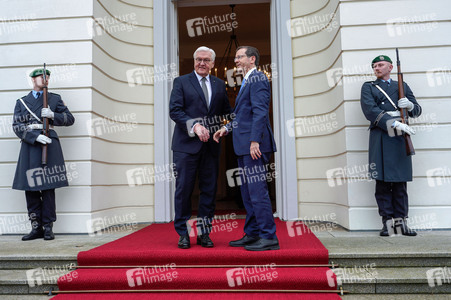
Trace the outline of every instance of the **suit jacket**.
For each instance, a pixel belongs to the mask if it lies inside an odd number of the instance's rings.
[[[362,110],[366,118],[371,122],[370,126],[369,149],[369,166],[374,165],[376,170],[368,169],[373,179],[389,182],[404,182],[412,180],[412,164],[411,157],[406,155],[405,142],[403,136],[392,136],[397,131],[389,127],[395,120],[399,121],[399,117],[395,118],[386,113],[388,111],[393,111],[397,110],[376,86],[379,85],[388,95],[396,106],[399,98],[398,93],[398,82],[392,80],[390,86],[384,85],[380,79],[370,82],[365,82],[362,87],[361,92],[361,104]],[[410,117],[419,117],[422,111],[421,107],[417,102],[409,86],[404,82],[405,95],[414,105],[414,109],[408,113]]]
[[[238,95],[233,113],[235,117],[234,121],[228,124],[227,128],[232,131],[234,150],[237,156],[250,155],[250,145],[252,140],[259,143],[260,151],[263,153],[276,152],[276,146],[269,119],[269,108],[271,96],[269,82],[265,74],[256,70],[254,70],[247,79],[244,86],[242,86]]]
[[[191,129],[194,124],[200,123],[210,131],[210,138],[208,144],[212,153],[219,155],[220,145],[213,140],[213,134],[222,127],[221,118],[229,118],[231,109],[226,92],[226,87],[224,81],[214,76],[210,75],[211,91],[212,94],[209,108],[207,107],[206,100],[201,87],[194,71],[192,73],[175,78],[170,98],[169,109],[171,118],[176,124],[174,130],[172,141],[172,150],[175,151],[194,154],[200,151],[203,144],[195,134],[190,134]]]
[[[14,112],[13,127],[14,132],[21,140],[21,147],[12,189],[31,191],[35,191],[51,189],[62,187],[68,185],[64,159],[58,135],[55,130],[49,130],[49,137],[53,142],[47,145],[47,150],[48,156],[47,165],[43,166],[41,161],[42,153],[42,143],[36,142],[36,138],[42,133],[42,129],[29,129],[26,125],[37,124],[42,124],[33,117],[19,100],[17,100]],[[74,123],[75,119],[58,94],[48,93],[48,106],[54,113],[54,119],[49,119],[49,124],[55,126],[70,126]],[[36,100],[31,91],[27,96],[23,97],[24,102],[35,115],[42,120],[41,115],[41,110],[43,107],[43,95]]]

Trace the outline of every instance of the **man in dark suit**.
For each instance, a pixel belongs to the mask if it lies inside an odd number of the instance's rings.
[[[411,135],[416,134],[412,127],[400,122],[400,108],[407,109],[409,117],[419,117],[423,110],[416,100],[409,86],[404,82],[405,97],[400,99],[398,93],[398,82],[391,80],[390,75],[393,68],[392,61],[388,56],[381,55],[372,60],[372,67],[378,80],[364,83],[361,90],[361,107],[366,118],[370,121],[369,154],[369,166],[375,166],[375,170],[370,171],[372,178],[376,180],[376,187],[375,196],[379,209],[379,213],[382,218],[383,227],[380,233],[381,236],[388,236],[387,223],[389,219],[396,218],[400,220],[400,227],[403,235],[415,236],[416,232],[407,227],[408,208],[407,181],[412,181],[412,159],[406,153],[404,137],[399,133]]]
[[[61,146],[57,133],[53,130],[53,126],[71,126],[74,122],[74,118],[71,113],[58,94],[48,93],[48,108],[43,108],[43,93],[47,89],[43,89],[47,84],[43,79],[44,69],[36,69],[31,74],[33,85],[33,91],[17,101],[14,112],[13,123],[13,129],[15,133],[21,140],[21,147],[12,189],[25,190],[28,214],[33,228],[30,233],[22,237],[23,241],[38,239],[53,240],[54,236],[52,228],[56,219],[55,188],[68,186],[67,174]],[[50,129],[48,137],[43,134],[42,118],[49,118]],[[47,165],[42,165],[42,145],[47,145]],[[50,75],[50,71],[46,69],[47,81]]]
[[[219,164],[220,145],[214,142],[211,135],[220,127],[222,118],[227,118],[231,110],[227,95],[224,81],[209,74],[210,70],[214,65],[215,53],[212,49],[205,47],[199,47],[194,53],[194,72],[174,79],[173,88],[170,99],[170,117],[176,123],[172,141],[173,161],[175,165],[176,179],[175,204],[175,229],[180,236],[178,246],[183,249],[190,248],[190,243],[187,222],[191,216],[191,196],[197,175],[198,175],[200,194],[198,213],[198,224],[201,235],[197,237],[197,243],[204,247],[213,247],[214,245],[209,236],[211,229],[211,223],[214,216],[215,202]]]
[[[238,163],[241,173],[241,193],[247,214],[244,229],[245,236],[239,240],[229,242],[230,246],[237,247],[243,247],[247,250],[253,251],[274,250],[279,249],[279,243],[276,234],[276,229],[266,179],[270,157],[276,150],[276,147],[269,119],[270,91],[269,81],[264,73],[257,71],[259,60],[259,53],[256,48],[248,46],[237,47],[235,59],[236,67],[243,70],[244,79],[238,95],[233,113],[235,117],[234,121],[215,133],[214,138],[218,143],[221,137],[232,131],[234,151],[238,157]]]

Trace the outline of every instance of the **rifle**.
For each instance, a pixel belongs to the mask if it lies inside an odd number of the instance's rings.
[[[43,91],[43,108],[48,108],[48,92],[46,70],[46,65],[44,62],[44,69],[43,78],[44,82]],[[43,165],[47,165],[47,144],[43,144],[42,147],[42,155],[41,160]],[[47,136],[48,138],[49,134],[49,122],[48,118],[43,118],[43,135]]]
[[[398,99],[405,97],[403,81],[403,75],[401,71],[401,66],[399,58],[398,48],[396,48],[397,69],[398,83]],[[403,133],[403,135],[405,142],[406,152],[408,156],[414,155],[415,154],[415,150],[409,134]],[[407,109],[400,108],[400,110],[401,122],[408,125],[408,114]]]

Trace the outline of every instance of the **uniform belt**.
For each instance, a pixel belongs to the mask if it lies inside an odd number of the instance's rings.
[[[43,130],[43,124],[29,124],[28,126],[27,124],[27,129],[32,130]],[[53,131],[53,125],[49,125],[49,129],[52,129]]]

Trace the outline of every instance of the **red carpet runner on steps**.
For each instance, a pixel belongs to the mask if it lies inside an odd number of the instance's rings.
[[[59,291],[105,291],[101,293],[60,294],[52,299],[60,300],[73,299],[195,299],[203,297],[218,299],[326,299],[341,299],[337,294],[324,292],[308,293],[295,291],[332,291],[336,290],[336,279],[327,266],[307,266],[309,265],[328,265],[328,251],[308,228],[300,222],[284,222],[276,219],[277,231],[281,250],[254,252],[228,246],[229,241],[241,238],[245,220],[224,220],[215,222],[211,235],[215,248],[204,248],[196,244],[195,236],[191,237],[191,249],[177,249],[178,236],[173,227],[173,223],[165,224],[153,224],[139,231],[117,240],[88,251],[80,252],[78,256],[78,269],[58,279]],[[127,293],[110,291],[127,290]]]

